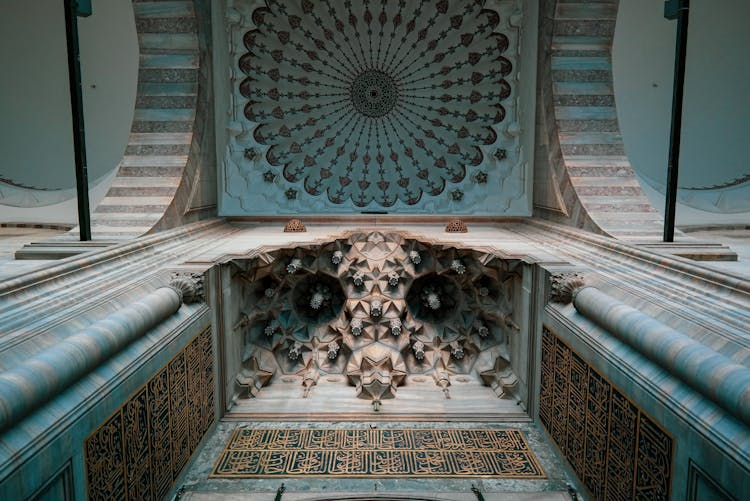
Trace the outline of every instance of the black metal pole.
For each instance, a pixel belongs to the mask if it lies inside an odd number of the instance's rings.
[[[285,486],[283,482],[280,487],[277,490],[276,495],[274,499],[274,501],[281,501],[283,493],[285,492]]]
[[[667,185],[665,201],[665,218],[663,238],[664,242],[673,242],[676,212],[676,204],[678,184],[680,145],[686,59],[688,32],[689,8],[689,0],[665,0],[665,17],[672,20],[677,18],[677,32],[671,124],[667,179]]]
[[[79,54],[79,45],[77,19],[78,0],[63,0],[65,11],[66,32],[68,64],[74,151],[75,156],[76,178],[80,240],[85,241],[91,240],[90,214],[88,192],[84,120],[82,90]]]

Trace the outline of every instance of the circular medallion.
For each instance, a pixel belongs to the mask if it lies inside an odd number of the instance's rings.
[[[280,176],[271,183],[286,190],[287,199],[303,202],[306,195],[327,197],[330,204],[351,204],[355,207],[417,205],[424,196],[448,195],[452,203],[465,203],[463,184],[470,179],[466,171],[485,162],[483,149],[499,140],[495,128],[506,118],[505,102],[511,95],[512,62],[503,55],[509,47],[509,37],[498,31],[500,16],[481,2],[437,0],[413,3],[394,0],[378,2],[325,2],[325,9],[312,0],[272,2],[252,12],[253,27],[242,36],[246,51],[237,62],[246,77],[239,85],[239,93],[247,99],[243,115],[253,123],[253,147],[264,146],[267,164],[280,167]],[[485,183],[479,187],[485,192],[490,187]]]
[[[395,106],[398,100],[398,89],[393,79],[387,74],[379,70],[367,70],[354,79],[351,86],[351,97],[354,108],[360,113],[368,117],[375,118],[379,118],[388,114]]]

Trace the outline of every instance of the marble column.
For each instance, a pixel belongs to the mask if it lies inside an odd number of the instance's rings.
[[[750,369],[735,362],[705,345],[608,295],[595,287],[585,285],[578,274],[564,286],[566,299],[570,299],[577,311],[666,370],[704,396],[719,405],[732,416],[750,426]]]
[[[126,306],[62,341],[34,355],[18,365],[0,374],[0,431],[7,430],[33,411],[64,391],[70,386],[131,343],[148,332],[177,311],[183,303],[198,300],[203,286],[193,277],[177,277],[167,286],[158,288],[141,299]]]

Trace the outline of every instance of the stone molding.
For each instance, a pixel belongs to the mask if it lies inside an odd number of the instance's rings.
[[[7,430],[43,404],[56,396],[134,341],[148,332],[177,311],[181,306],[183,293],[173,286],[159,288],[137,301],[120,309],[91,325],[82,331],[53,345],[0,374],[0,431]]]
[[[746,425],[750,425],[750,369],[733,361],[727,357],[604,293],[595,287],[589,286],[577,290],[573,302],[577,311],[600,326],[605,330],[681,380],[703,396],[721,406],[728,414]]]

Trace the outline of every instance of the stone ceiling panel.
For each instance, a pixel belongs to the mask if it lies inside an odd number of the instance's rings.
[[[518,0],[500,1],[436,0],[417,3],[392,0],[355,2],[336,0],[259,1],[229,0],[226,14],[229,28],[231,88],[230,135],[223,167],[222,214],[229,215],[296,213],[353,213],[376,211],[395,213],[460,213],[484,215],[528,215],[527,181],[531,167],[522,145],[518,108],[532,104],[521,102],[519,60],[522,7]]]

